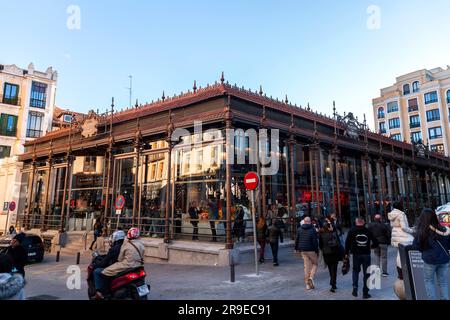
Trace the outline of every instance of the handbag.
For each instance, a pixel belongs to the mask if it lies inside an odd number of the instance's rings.
[[[342,274],[345,275],[349,272],[350,268],[350,261],[348,256],[344,257],[343,259]]]
[[[450,258],[450,254],[444,247],[440,242],[439,240],[435,239],[435,240],[444,251],[449,258]]]

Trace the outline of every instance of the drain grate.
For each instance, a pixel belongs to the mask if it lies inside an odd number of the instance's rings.
[[[47,295],[37,295],[39,296],[28,297],[27,300],[59,300],[59,298],[55,296]]]

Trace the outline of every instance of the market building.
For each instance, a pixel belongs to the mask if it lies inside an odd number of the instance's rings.
[[[359,123],[351,113],[339,115],[334,107],[332,118],[289,103],[287,96],[282,102],[268,97],[261,90],[254,92],[228,84],[222,75],[220,82],[198,89],[195,82],[192,90],[173,97],[162,96],[158,101],[117,112],[113,108],[105,114],[90,113],[72,125],[25,144],[26,151],[19,157],[24,164],[20,196],[18,225],[26,229],[54,230],[63,233],[90,229],[95,219],[101,219],[112,230],[121,227],[137,226],[151,240],[160,241],[153,252],[161,259],[167,258],[167,245],[181,239],[190,241],[197,223],[199,241],[217,241],[223,249],[233,249],[233,220],[241,206],[248,216],[251,209],[243,178],[249,170],[261,173],[261,185],[258,191],[255,212],[270,217],[285,209],[289,235],[294,236],[294,218],[306,214],[320,218],[335,212],[343,224],[350,225],[353,218],[360,215],[370,217],[377,213],[386,214],[392,201],[402,201],[411,220],[418,216],[422,207],[434,207],[450,201],[450,159],[440,154],[427,150],[423,144],[407,144],[370,131],[365,123]],[[193,206],[199,209],[198,220],[189,214]]]

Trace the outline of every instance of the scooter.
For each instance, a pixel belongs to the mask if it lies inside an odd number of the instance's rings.
[[[146,273],[144,267],[139,267],[137,268],[127,270],[113,277],[109,284],[109,292],[105,295],[105,299],[112,300],[147,300],[147,297],[150,292],[150,285],[145,282]],[[88,296],[92,300],[95,295],[96,291],[94,283],[94,270],[95,266],[103,257],[94,252],[92,261],[87,270]]]

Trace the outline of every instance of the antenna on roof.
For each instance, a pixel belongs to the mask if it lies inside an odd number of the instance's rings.
[[[132,105],[132,77],[131,75],[129,76],[130,80],[130,87],[127,87],[125,88],[129,90],[129,106],[131,109]]]

